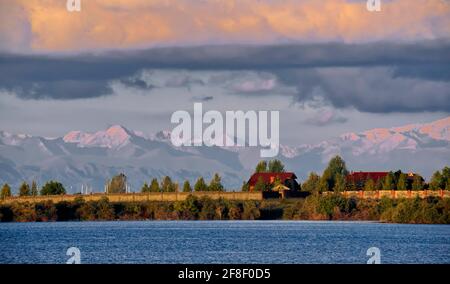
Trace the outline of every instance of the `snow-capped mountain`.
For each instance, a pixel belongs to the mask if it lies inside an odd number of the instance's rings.
[[[16,189],[23,180],[36,180],[41,184],[47,180],[54,179],[63,182],[70,191],[75,192],[80,190],[82,184],[91,186],[97,191],[101,191],[106,180],[122,171],[128,176],[132,189],[137,191],[145,181],[149,182],[151,178],[168,175],[180,182],[188,178],[192,183],[200,175],[209,178],[216,172],[220,173],[226,186],[231,189],[238,189],[243,181],[247,179],[259,159],[259,148],[217,147],[175,147],[170,143],[170,131],[162,131],[152,135],[146,135],[141,132],[129,130],[122,126],[114,125],[105,130],[92,133],[77,131],[71,131],[61,138],[46,138],[20,134],[13,134],[0,131],[0,183],[8,182]],[[398,170],[420,172],[427,178],[436,170],[450,164],[450,117],[425,124],[413,124],[400,127],[374,129],[358,133],[347,133],[333,139],[327,140],[314,145],[301,145],[294,147],[281,145],[279,159],[283,160],[287,168],[295,172],[302,181],[310,171],[321,172],[330,158],[337,154],[343,156],[350,170]]]
[[[413,124],[400,127],[373,129],[359,133],[347,133],[333,139],[323,141],[315,145],[304,145],[292,148],[286,147],[281,149],[282,154],[287,158],[287,165],[294,167],[299,167],[308,165],[307,170],[322,171],[324,163],[337,154],[341,155],[347,162],[349,168],[353,170],[371,170],[378,171],[402,169],[404,171],[410,171],[419,172],[428,178],[436,170],[450,164],[450,117],[429,123],[423,124]],[[299,169],[300,175],[304,177],[304,172]]]
[[[306,151],[310,151],[316,148],[328,148],[328,150],[334,149],[341,151],[351,146],[352,154],[356,156],[366,154],[379,154],[388,153],[394,150],[417,150],[421,148],[426,148],[438,146],[443,146],[450,142],[450,117],[449,117],[430,123],[424,124],[413,124],[400,127],[386,128],[379,128],[373,129],[359,133],[350,132],[342,135],[334,139],[324,141],[316,145],[302,145],[298,147],[282,147],[281,150],[284,156],[292,158]]]
[[[119,148],[129,143],[131,136],[129,132],[124,128],[120,126],[113,126],[105,131],[101,131],[92,134],[88,133],[84,133],[79,131],[73,131],[69,133],[63,137],[64,142],[69,143],[76,143],[78,147],[98,147],[115,148]]]

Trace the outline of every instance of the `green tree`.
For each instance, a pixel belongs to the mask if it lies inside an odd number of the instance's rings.
[[[397,185],[397,190],[407,190],[407,185],[406,174],[401,173],[398,178]]]
[[[210,183],[209,187],[209,191],[224,191],[224,188],[221,182],[221,178],[219,174],[217,173],[215,173]]]
[[[149,192],[160,192],[160,187],[157,179],[155,178],[153,178],[151,182],[149,190],[151,191]]]
[[[30,187],[24,180],[19,188],[19,196],[29,196],[30,194]]]
[[[206,183],[205,182],[203,177],[199,177],[196,182],[194,186],[194,190],[197,192],[206,191],[208,191],[208,187]]]
[[[442,177],[443,181],[442,179],[443,187],[441,188],[445,188],[448,184],[449,179],[450,181],[450,167],[447,166],[442,169]]]
[[[183,192],[192,192],[192,188],[189,181],[187,180],[186,180],[183,185]]]
[[[249,186],[248,182],[244,181],[243,182],[241,189],[242,192],[248,192],[250,190],[250,186]]]
[[[261,160],[263,161],[260,161],[257,165],[255,169],[255,173],[262,173],[267,172],[267,162],[265,160]]]
[[[161,184],[161,191],[166,192],[175,192],[176,190],[176,185],[174,184],[169,176],[165,176],[162,181]]]
[[[434,172],[430,181],[429,185],[431,190],[437,190],[441,188],[442,175],[440,171],[435,171],[437,172]]]
[[[335,178],[335,182],[334,186],[333,191],[338,192],[342,192],[346,190],[346,181],[345,177],[341,174],[338,173]]]
[[[144,184],[141,189],[142,194],[143,193],[147,193],[150,192],[150,188],[146,182],[144,182]]]
[[[412,186],[412,190],[416,190],[417,191],[419,190],[423,190],[423,182],[422,178],[418,175],[414,175]]]
[[[42,194],[40,195],[61,195],[66,194],[66,191],[63,185],[60,183],[56,181],[48,181],[42,188],[40,193]]]
[[[37,196],[38,194],[38,190],[36,181],[33,180],[32,182],[31,189],[31,195],[33,196]]]
[[[281,173],[285,172],[285,168],[283,163],[279,160],[277,159],[273,159],[275,160],[271,160],[268,165],[268,171],[272,173]]]
[[[365,183],[364,186],[364,190],[367,191],[374,191],[375,189],[375,185],[376,187],[374,180],[369,178]]]
[[[311,172],[308,177],[308,178],[302,185],[302,189],[305,191],[312,193],[319,192],[320,190],[320,176],[314,172]]]
[[[322,176],[322,186],[323,186],[325,190],[330,190],[334,189],[336,182],[337,176],[339,175],[344,178],[348,175],[348,171],[346,167],[345,161],[339,156],[336,156],[330,160],[329,163]]]
[[[263,178],[260,176],[257,181],[254,187],[254,191],[260,192],[265,191],[267,191],[269,189],[269,185],[265,182]]]
[[[115,176],[108,182],[107,187],[107,193],[126,193],[127,181],[127,177],[122,173],[120,174]]]
[[[11,189],[9,185],[5,183],[2,188],[1,192],[0,193],[0,199],[4,199],[11,196],[12,195],[11,193]]]
[[[394,176],[392,172],[390,172],[384,177],[383,184],[383,190],[393,190],[395,189]]]
[[[397,170],[396,172],[393,172],[393,181],[396,189],[398,189],[397,187],[399,180],[402,175],[404,175],[401,170]]]

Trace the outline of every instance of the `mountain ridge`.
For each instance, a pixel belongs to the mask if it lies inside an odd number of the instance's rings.
[[[106,180],[119,172],[126,172],[134,190],[138,190],[144,181],[148,182],[153,177],[171,176],[181,183],[185,178],[193,182],[200,175],[210,178],[217,171],[223,176],[224,183],[228,188],[237,190],[248,177],[259,159],[259,148],[217,147],[174,147],[170,141],[170,130],[148,135],[138,131],[133,131],[121,125],[113,125],[106,129],[95,132],[71,131],[62,137],[48,138],[23,134],[13,134],[0,130],[0,182],[8,182],[16,188],[23,179],[29,181],[35,179],[42,183],[50,179],[58,179],[74,191],[83,184],[88,184],[98,191],[102,189]],[[432,172],[450,164],[450,116],[429,123],[415,124],[386,128],[376,128],[359,132],[348,132],[337,137],[314,144],[304,144],[294,147],[281,144],[279,158],[286,164],[286,168],[297,173],[302,181],[312,171],[321,172],[330,158],[339,153],[346,161],[350,170],[401,170],[419,172],[428,178]]]

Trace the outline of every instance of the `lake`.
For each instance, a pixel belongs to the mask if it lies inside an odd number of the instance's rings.
[[[66,222],[44,223],[0,223],[0,263],[65,263],[70,257],[65,254],[69,247],[77,247],[81,251],[81,263],[246,263],[366,263],[369,258],[366,254],[368,248],[375,247],[381,249],[381,263],[450,263],[450,225],[416,225],[357,222],[262,221],[124,221],[122,222]]]

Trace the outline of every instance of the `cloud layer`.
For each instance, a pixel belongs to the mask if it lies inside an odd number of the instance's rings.
[[[399,44],[389,43],[351,44],[334,43],[267,46],[244,46],[240,45],[164,48],[135,51],[120,51],[97,54],[88,54],[64,56],[23,55],[1,54],[0,59],[0,87],[24,99],[45,99],[68,100],[112,95],[111,84],[118,82],[129,88],[151,91],[156,88],[192,88],[196,86],[219,86],[230,95],[255,96],[274,94],[291,96],[294,103],[322,106],[331,105],[337,108],[354,108],[360,111],[377,113],[392,112],[450,111],[450,42],[441,40]],[[195,94],[210,99],[214,94]]]
[[[98,49],[149,47],[165,45],[190,45],[252,43],[320,42],[339,41],[350,43],[386,40],[407,40],[448,38],[450,34],[450,2],[440,0],[394,0],[382,2],[382,11],[377,13],[366,11],[366,0],[286,0],[282,1],[262,0],[231,0],[227,1],[205,0],[200,1],[192,0],[169,1],[163,0],[82,0],[82,11],[78,13],[69,13],[66,9],[66,0],[3,0],[0,4],[0,22],[1,48],[8,50],[37,51],[74,51]]]

